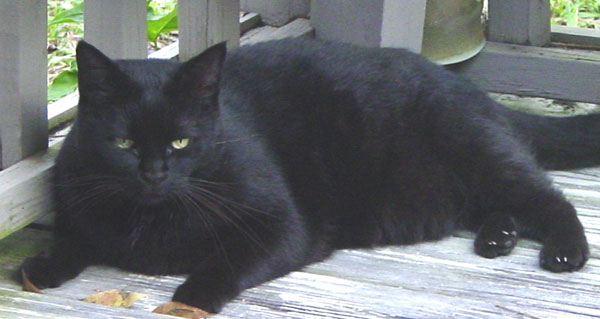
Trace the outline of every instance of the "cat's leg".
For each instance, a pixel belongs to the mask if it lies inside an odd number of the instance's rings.
[[[489,215],[478,229],[476,238],[474,244],[476,253],[481,256],[487,258],[494,258],[498,256],[508,255],[516,245],[518,235],[516,222],[512,216],[501,213],[495,213]]]
[[[476,122],[465,123],[463,126],[473,130],[471,138],[465,138],[464,132],[446,131],[445,144],[438,144],[438,148],[445,148],[449,154],[448,159],[459,175],[471,199],[473,216],[469,218],[473,225],[472,229],[479,229],[479,235],[476,241],[476,251],[484,256],[509,251],[512,244],[511,225],[511,218],[515,220],[519,236],[532,238],[541,241],[543,245],[540,255],[540,266],[553,272],[572,271],[582,268],[589,256],[589,250],[584,231],[574,208],[559,191],[555,189],[546,174],[537,164],[528,148],[507,128],[495,122],[480,119]],[[508,247],[490,248],[489,242],[505,241]],[[508,231],[509,235],[505,237],[503,231]]]
[[[27,258],[20,267],[14,277],[19,281],[23,280],[23,275],[27,276],[27,279],[39,289],[52,288],[58,287],[63,283],[79,275],[86,267],[92,263],[91,259],[91,255],[76,242],[71,242],[67,240],[62,240],[55,243],[56,246],[49,252],[45,251],[34,257]]]
[[[553,272],[572,271],[582,268],[589,256],[589,250],[584,231],[574,208],[559,191],[554,189],[546,175],[527,154],[517,148],[521,146],[515,143],[501,150],[498,146],[481,149],[490,153],[481,159],[479,176],[470,177],[478,183],[473,186],[478,192],[478,196],[486,213],[506,212],[502,214],[484,216],[475,249],[481,254],[493,254],[494,249],[501,254],[507,247],[494,248],[486,247],[486,242],[504,240],[508,246],[513,245],[511,232],[513,228],[511,217],[516,221],[516,225],[522,236],[539,240],[544,244],[540,254],[540,266]],[[505,238],[503,231],[508,231],[509,235]]]
[[[277,236],[268,238],[264,237],[260,240],[246,237],[242,234],[233,234],[221,245],[220,252],[198,264],[182,285],[177,288],[172,300],[196,307],[212,313],[218,313],[225,303],[236,297],[240,292],[298,269],[308,262],[307,245],[308,241],[303,232],[303,226],[299,224],[287,229],[281,228],[277,230]],[[261,233],[261,236],[280,226],[260,230],[254,229],[254,233]]]

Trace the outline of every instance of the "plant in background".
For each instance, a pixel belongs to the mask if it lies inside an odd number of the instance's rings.
[[[48,90],[48,101],[56,100],[74,91],[77,85],[77,69],[74,55],[76,42],[83,34],[83,7],[82,0],[48,0],[48,23],[47,27],[48,45],[48,83],[50,83]]]
[[[48,101],[51,102],[67,95],[75,90],[77,86],[77,67],[75,59],[75,49],[77,41],[83,37],[83,0],[48,0]],[[148,40],[153,49],[159,48],[162,43],[169,41],[168,34],[178,29],[176,0],[147,0],[147,20]]]
[[[551,0],[551,9],[553,13],[551,21],[554,24],[567,25],[565,26],[578,27],[600,29],[600,2],[597,0]]]

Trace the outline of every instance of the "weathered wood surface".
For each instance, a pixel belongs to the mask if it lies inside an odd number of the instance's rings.
[[[488,41],[485,47],[478,55],[471,59],[461,63],[449,66],[450,69],[465,75],[470,78],[482,88],[488,91],[549,98],[573,101],[580,101],[600,104],[600,91],[597,86],[600,81],[600,53],[594,51],[572,50],[549,48],[543,48],[497,43]]]
[[[213,45],[226,40],[228,49],[239,47],[239,20],[240,4],[239,0],[178,0],[178,7],[179,35],[180,43],[180,60],[187,60],[203,51]]]
[[[21,161],[5,170],[0,171],[0,240],[15,231],[22,228],[51,211],[50,188],[50,170],[53,165],[59,146],[55,145],[46,151]]]
[[[596,29],[573,27],[564,26],[560,25],[551,25],[551,41],[563,43],[580,45],[584,47],[591,47],[600,48],[600,30]]]
[[[555,182],[576,205],[591,245],[592,255],[587,265],[579,272],[560,274],[551,273],[538,268],[538,258],[540,243],[522,239],[511,255],[494,259],[484,259],[472,253],[473,233],[459,232],[454,236],[441,241],[401,247],[386,247],[369,250],[343,250],[327,260],[245,292],[213,318],[496,318],[600,318],[600,168],[567,172],[552,172],[551,176]],[[5,279],[0,282],[0,318],[46,318],[49,314],[57,318],[100,318],[153,318],[149,312],[158,305],[168,301],[176,287],[182,283],[185,278],[166,276],[153,277],[129,273],[108,267],[91,267],[77,278],[56,289],[49,289],[42,295],[20,292],[18,286],[8,278],[22,259],[49,245],[50,233],[41,230],[24,229],[0,242],[0,274]],[[87,304],[78,300],[96,292],[115,288],[143,293],[150,297],[137,301],[131,309],[119,309]]]

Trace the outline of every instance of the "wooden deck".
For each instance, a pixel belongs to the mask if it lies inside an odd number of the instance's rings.
[[[371,250],[346,250],[338,252],[330,259],[245,292],[213,318],[485,318],[600,318],[600,168],[568,172],[552,172],[555,182],[576,205],[591,245],[592,255],[586,267],[576,273],[556,274],[541,270],[538,265],[539,244],[522,239],[511,255],[491,260],[478,257],[472,252],[473,234],[459,233],[442,241],[402,247],[388,247]],[[149,313],[158,305],[168,301],[176,287],[184,281],[183,277],[151,277],[124,272],[108,267],[91,267],[77,278],[56,289],[45,290],[43,295],[21,291],[20,287],[8,278],[25,257],[33,255],[50,244],[51,232],[27,227],[0,242],[0,272],[3,279],[0,283],[0,318],[165,318]],[[115,288],[147,294],[148,298],[138,301],[129,309],[115,308],[87,303],[78,300],[97,292]]]

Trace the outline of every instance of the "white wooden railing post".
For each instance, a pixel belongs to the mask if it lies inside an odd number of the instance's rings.
[[[229,49],[238,47],[240,34],[239,21],[240,0],[178,0],[179,49],[179,60],[184,61],[203,51],[210,46],[223,41],[227,41],[227,45]]]
[[[414,52],[421,53],[426,5],[426,0],[373,0],[369,1],[357,0],[312,0],[311,7],[311,22],[315,29],[316,36],[323,39],[347,42],[370,47],[397,47],[406,48]]]
[[[550,20],[551,13],[549,0],[489,0],[488,40],[507,43],[542,46],[548,43],[551,35]]]
[[[84,39],[92,44],[112,58],[147,58],[147,36],[146,19],[147,15],[146,6],[146,0],[128,0],[124,1],[104,0],[84,0]]]
[[[0,0],[0,154],[0,169],[5,168],[30,155],[45,148],[48,140],[47,127],[47,101],[46,76],[47,72],[46,59],[47,54],[46,47],[47,6],[45,0]]]

